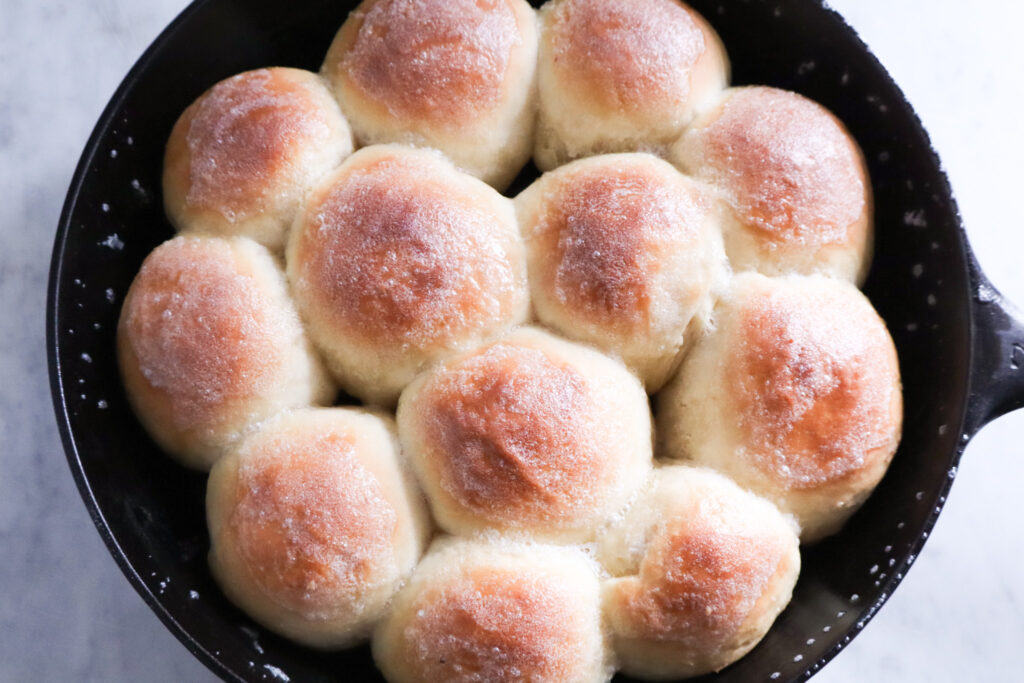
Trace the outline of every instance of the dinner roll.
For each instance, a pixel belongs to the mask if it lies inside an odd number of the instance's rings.
[[[860,283],[865,279],[871,260],[873,212],[871,188],[861,150],[841,122],[819,104],[794,93],[767,87],[730,88],[718,104],[689,128],[672,150],[670,158],[686,172],[717,187],[727,210],[725,246],[734,270],[754,270],[770,275],[793,273],[818,273]]]
[[[385,145],[360,149],[313,191],[293,230],[287,254],[288,272],[296,300],[313,340],[324,353],[330,369],[347,391],[369,402],[390,404],[421,369],[449,353],[471,348],[525,320],[530,310],[523,248],[512,203],[479,180],[459,172],[436,152]]]
[[[626,505],[651,467],[651,420],[646,396],[638,381],[619,363],[589,348],[564,341],[536,329],[522,328],[491,344],[442,363],[420,377],[404,391],[398,407],[399,432],[404,451],[408,453],[439,525],[449,532],[467,534],[490,528],[555,541],[576,541],[590,539],[598,527]]]
[[[361,145],[392,142],[428,146],[441,150],[461,168],[502,190],[515,176],[530,157],[535,119],[537,32],[535,13],[524,0],[365,0],[348,17],[329,48],[322,68]]]
[[[742,657],[759,642],[788,603],[800,569],[799,545],[793,522],[766,501],[742,490],[727,478],[709,470],[681,467],[667,467],[656,470],[650,490],[645,491],[622,524],[615,526],[600,545],[599,555],[614,576],[603,585],[603,604],[621,670],[631,675],[654,679],[676,679],[717,671]]]
[[[212,468],[207,491],[207,514],[211,543],[209,560],[213,575],[229,598],[249,615],[268,628],[298,642],[315,647],[341,647],[367,637],[420,557],[430,528],[426,509],[399,462],[393,421],[359,410],[327,408],[295,410],[270,420]]]
[[[570,337],[585,341],[621,358],[639,376],[650,393],[659,390],[674,369],[688,324],[700,309],[707,311],[711,286],[725,273],[720,229],[711,209],[711,203],[698,186],[667,163],[648,154],[613,154],[576,161],[542,176],[515,200],[527,248],[529,276],[534,307],[539,320]]]
[[[543,171],[576,158],[606,152],[663,151],[681,134],[685,126],[728,84],[728,58],[717,34],[697,12],[675,0],[551,0],[540,10],[541,32],[538,72],[539,114],[534,160]]]
[[[536,683],[599,683],[612,678],[601,627],[600,586],[593,563],[577,548],[510,543],[502,540],[483,543],[447,538],[437,541],[395,600],[393,610],[373,634],[373,658],[390,683],[453,683],[530,681]]]
[[[793,514],[802,526],[801,540],[808,543],[834,533],[864,501],[884,474],[897,447],[901,433],[902,403],[899,368],[895,348],[884,324],[865,297],[851,284],[818,276],[772,279],[750,273],[738,276],[715,310],[716,329],[691,350],[676,377],[659,396],[659,432],[664,440],[664,454],[714,467]]]
[[[129,400],[149,434],[164,450],[192,468],[208,469],[251,425],[286,408],[331,402],[335,390],[307,339],[288,294],[282,270],[266,249],[246,238],[179,236],[159,246],[147,257],[129,289],[122,308],[117,335],[120,369]]]
[[[245,72],[219,82],[188,107],[175,124],[167,145],[163,178],[164,199],[167,216],[178,230],[224,236],[245,235],[275,250],[283,249],[287,232],[303,198],[311,186],[353,151],[352,134],[346,121],[323,81],[315,74],[300,69],[276,67]]]

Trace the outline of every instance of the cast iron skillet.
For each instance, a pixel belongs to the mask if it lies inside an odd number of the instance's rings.
[[[329,655],[304,649],[264,631],[226,601],[212,581],[205,562],[207,543],[203,504],[205,476],[185,470],[163,455],[144,433],[127,405],[116,370],[114,333],[121,300],[147,252],[173,234],[163,214],[159,187],[163,147],[176,116],[199,94],[219,79],[258,66],[283,65],[317,69],[331,38],[355,2],[332,0],[199,0],[182,13],[147,50],[117,90],[89,140],[72,181],[55,240],[48,294],[47,338],[52,395],[68,462],[93,520],[122,571],[166,626],[207,666],[227,680],[380,680],[365,647]],[[796,90],[826,105],[847,124],[866,152],[876,198],[877,252],[865,290],[890,327],[900,356],[906,409],[903,441],[889,472],[872,498],[839,535],[805,551],[803,571],[791,604],[754,652],[707,681],[806,680],[851,641],[887,599],[914,561],[939,514],[966,442],[987,421],[1024,403],[1024,326],[982,276],[970,251],[948,182],[915,114],[887,73],[843,20],[816,0],[689,0],[718,29],[732,57],[735,84],[760,83]],[[517,191],[537,172],[529,168],[520,179]]]

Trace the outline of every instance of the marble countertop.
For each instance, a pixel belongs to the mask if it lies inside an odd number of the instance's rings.
[[[183,0],[100,0],[83,4],[56,0],[0,0],[0,304],[3,310],[0,352],[0,547],[0,680],[205,681],[215,678],[170,635],[123,578],[96,533],[65,464],[48,393],[44,340],[45,287],[54,230],[74,165],[96,118],[126,71],[163,26],[184,6]],[[1017,506],[1024,468],[1018,445],[1024,436],[1024,413],[1002,418],[982,431],[968,447],[950,498],[930,540],[903,584],[867,629],[814,679],[821,682],[1010,680],[1019,678],[1017,653],[1024,636],[1024,517]],[[1019,120],[1023,102],[1024,51],[1020,49],[1019,27],[1024,21],[1024,5],[1014,0],[990,0],[970,6],[959,0],[831,0],[873,49],[914,104],[946,166],[979,261],[996,286],[1012,300],[1024,303],[1024,223],[1013,199],[1021,194],[1024,129]]]

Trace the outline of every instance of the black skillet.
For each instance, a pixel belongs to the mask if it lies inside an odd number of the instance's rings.
[[[305,649],[265,632],[226,601],[212,581],[205,562],[207,539],[203,508],[205,476],[185,470],[161,454],[140,427],[126,403],[116,369],[114,333],[121,300],[147,252],[173,233],[163,214],[159,188],[163,146],[178,114],[207,87],[226,76],[259,66],[284,65],[317,69],[328,44],[354,3],[337,0],[199,0],[182,13],[150,47],[121,84],[90,137],[70,187],[55,240],[48,295],[47,338],[51,387],[59,426],[70,467],[95,524],[122,571],[166,626],[207,666],[227,680],[380,680],[365,647],[329,655]],[[866,153],[876,197],[876,256],[865,290],[890,327],[900,355],[906,410],[903,441],[890,470],[875,494],[839,535],[805,551],[803,571],[793,599],[762,643],[749,656],[706,681],[806,680],[851,641],[887,599],[912,564],[938,516],[969,438],[989,420],[1024,403],[1024,327],[980,272],[968,246],[951,190],[926,134],[901,92],[849,26],[817,0],[690,0],[720,32],[732,59],[735,84],[762,83],[798,91],[824,104],[848,125]],[[515,191],[536,173],[528,168]]]

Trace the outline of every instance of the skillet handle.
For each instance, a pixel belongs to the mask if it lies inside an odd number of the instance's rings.
[[[973,352],[971,361],[970,388],[964,431],[965,436],[971,437],[986,424],[997,417],[1024,406],[1024,316],[995,289],[981,270],[972,251],[968,247],[967,256],[972,296],[971,304]]]

